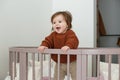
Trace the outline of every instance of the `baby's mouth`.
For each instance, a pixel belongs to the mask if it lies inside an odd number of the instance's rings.
[[[58,30],[62,29],[60,27],[56,27],[57,31]]]

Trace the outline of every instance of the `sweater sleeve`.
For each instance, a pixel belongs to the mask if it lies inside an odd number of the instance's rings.
[[[67,34],[65,46],[69,46],[71,50],[72,49],[77,49],[78,47],[79,41],[77,37],[73,31],[70,31],[69,34]]]
[[[53,40],[52,36],[53,34],[48,35],[50,36],[44,37],[46,38],[42,41],[41,46],[45,46],[49,48],[52,48],[53,46]]]

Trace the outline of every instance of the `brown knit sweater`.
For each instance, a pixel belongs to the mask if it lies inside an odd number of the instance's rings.
[[[45,38],[46,39],[42,41],[41,46],[45,46],[52,49],[60,49],[64,46],[69,46],[71,50],[72,49],[77,49],[79,42],[78,38],[77,37],[73,31],[71,30],[67,30],[66,33],[62,34],[59,34],[55,32],[53,32],[48,36]],[[60,55],[60,63],[67,63],[67,55]],[[58,61],[57,57],[58,59],[57,54],[52,54],[51,57],[55,62],[58,62],[57,59]],[[70,62],[77,60],[76,59],[76,55],[70,55]]]

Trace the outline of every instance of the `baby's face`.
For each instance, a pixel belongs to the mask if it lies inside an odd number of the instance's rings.
[[[58,33],[65,33],[67,31],[68,27],[67,23],[66,22],[64,17],[62,16],[64,15],[59,15],[54,18],[52,24],[54,32],[55,31]]]

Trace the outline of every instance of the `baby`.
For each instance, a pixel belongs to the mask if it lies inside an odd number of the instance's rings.
[[[52,27],[52,31],[53,30],[51,34],[44,39],[46,40],[43,40],[41,44],[38,48],[38,49],[41,53],[47,48],[56,49],[60,49],[64,51],[65,52],[70,49],[77,49],[78,47],[79,41],[74,31],[70,29],[72,28],[72,26],[71,21],[72,23],[72,16],[70,12],[66,11],[61,11],[54,13],[51,18]],[[60,55],[60,80],[64,80],[65,76],[67,73],[67,55]],[[70,72],[72,79],[72,80],[76,80],[76,55],[70,55]],[[57,70],[58,66],[57,68],[58,64],[58,58],[57,54],[52,54],[51,57],[56,63],[55,67],[54,76],[54,80],[57,80],[58,78],[58,70],[57,72],[58,68]]]

